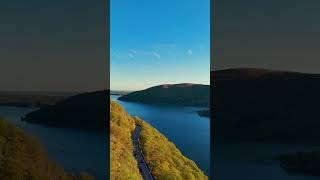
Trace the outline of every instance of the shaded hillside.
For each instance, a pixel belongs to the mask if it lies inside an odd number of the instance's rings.
[[[52,105],[66,98],[68,96],[64,95],[50,95],[43,93],[39,93],[17,92],[7,92],[1,91],[0,94],[0,106],[7,106],[26,107],[44,107],[42,106]]]
[[[317,143],[320,136],[319,130],[320,128],[320,115],[318,111],[318,105],[320,101],[320,75],[289,72],[274,71],[254,69],[231,69],[211,72],[211,81],[214,101],[213,104],[214,115],[217,120],[217,135],[221,138],[227,138],[247,140],[271,141],[294,142],[310,142]]]
[[[134,118],[128,115],[120,105],[112,101],[110,102],[110,140],[111,144],[110,148],[111,152],[110,153],[111,179],[141,179],[138,168],[137,163],[134,158],[131,137],[136,123],[141,125],[142,129],[140,138],[141,145],[144,155],[153,175],[156,179],[161,180],[173,179],[180,180],[188,179],[189,180],[199,180],[208,179],[193,161],[182,155],[182,153],[177,149],[175,145],[159,132],[157,130],[138,118]]]
[[[133,155],[133,145],[131,139],[131,134],[135,127],[135,123],[134,119],[127,114],[121,106],[113,101],[111,101],[110,104],[110,179],[113,180],[124,179],[128,179],[143,180],[139,172],[138,166],[136,161]]]
[[[41,145],[33,138],[25,134],[22,130],[15,127],[11,125],[3,119],[0,119],[0,179],[5,180],[23,180],[27,179],[34,180],[90,180],[94,179],[85,173],[81,173],[77,176],[75,176],[68,174],[61,168],[56,165],[48,158]]]
[[[64,128],[76,128],[88,130],[101,131],[105,131],[107,126],[107,118],[108,110],[107,103],[109,96],[109,91],[97,91],[99,92],[86,93],[74,96],[71,97],[57,103],[55,105],[43,107],[36,111],[30,113],[25,116],[24,120],[28,122],[51,126],[55,127]]]
[[[119,97],[119,100],[124,101],[137,102],[149,104],[168,104],[172,105],[193,106],[209,106],[210,94],[209,85],[189,84],[174,84],[172,85],[162,85],[149,88],[145,90],[138,91],[130,93],[126,95]]]

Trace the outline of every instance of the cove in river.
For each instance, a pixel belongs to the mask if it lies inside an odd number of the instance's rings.
[[[165,106],[163,105],[150,105],[139,103],[119,101],[116,99],[120,96],[115,95],[111,95],[111,98],[121,104],[130,115],[139,117],[150,124],[163,134],[178,147],[179,150],[186,156],[192,160],[196,162],[200,169],[204,171],[206,175],[210,177],[210,122],[209,118],[205,117],[200,117],[197,113],[197,111],[205,108],[191,107]]]
[[[101,133],[101,134],[79,130],[59,128],[53,128],[34,124],[21,121],[20,118],[29,112],[36,110],[37,109],[32,108],[4,107],[0,107],[0,117],[4,118],[13,124],[23,129],[27,133],[37,138],[48,152],[49,157],[68,172],[78,173],[81,171],[85,171],[94,176],[98,180],[105,180],[107,176],[107,165],[109,161],[107,154],[106,134]]]

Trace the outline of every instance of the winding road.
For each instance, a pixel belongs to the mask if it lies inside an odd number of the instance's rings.
[[[136,127],[132,135],[133,148],[133,152],[136,159],[138,163],[138,168],[139,166],[140,173],[144,180],[154,180],[154,177],[153,177],[151,172],[144,158],[140,145],[139,140],[139,136],[141,131],[141,127],[140,125],[136,125]]]

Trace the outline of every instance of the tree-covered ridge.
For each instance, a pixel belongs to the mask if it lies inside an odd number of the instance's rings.
[[[11,180],[78,180],[92,180],[93,178],[85,173],[81,173],[76,176],[68,174],[61,168],[56,165],[49,159],[41,145],[37,140],[31,137],[26,134],[20,129],[13,126],[4,120],[0,118],[0,179]]]
[[[320,74],[309,74],[293,72],[277,71],[258,69],[253,69],[242,68],[238,69],[229,69],[217,71],[211,71],[211,83],[214,87],[210,89],[214,96],[214,100],[210,107],[215,110],[214,117],[218,122],[216,130],[218,134],[217,138],[236,140],[290,143],[319,143],[320,133],[319,134],[320,122],[319,104],[320,98]]]
[[[207,180],[208,178],[197,166],[194,162],[183,155],[176,147],[176,146],[157,130],[138,118],[134,118],[127,114],[121,106],[112,100],[110,103],[110,158],[110,176],[112,180],[119,179],[130,179],[137,180],[141,179],[136,160],[133,155],[133,147],[131,137],[131,133],[134,131],[136,124],[141,125],[142,129],[139,139],[140,139],[141,147],[145,156],[145,158],[151,170],[154,177],[159,180]]]
[[[133,118],[128,115],[120,105],[113,101],[111,101],[110,104],[110,180],[125,180],[129,179],[134,180],[143,180],[139,172],[138,166],[136,161],[133,155],[133,147],[131,138],[131,134],[135,127],[135,122]]]
[[[74,128],[91,131],[101,132],[105,132],[107,125],[107,116],[106,118],[108,102],[106,100],[108,96],[109,91],[97,91],[95,92],[83,93],[70,97],[58,102],[54,105],[48,106],[43,107],[35,111],[29,113],[22,119],[28,122],[33,123],[55,127],[62,128]]]
[[[137,124],[141,125],[142,129],[140,137],[140,141],[143,152],[146,160],[155,178],[159,180],[204,180],[209,179],[197,166],[194,162],[186,157],[178,150],[176,146],[157,130],[138,118],[134,118]]]
[[[132,92],[128,94],[122,96],[117,99],[122,100],[120,101],[136,102],[148,104],[163,104],[167,105],[188,106],[193,106],[208,107],[210,103],[210,85],[193,84],[187,83],[183,83],[181,84],[167,84],[151,87],[147,89],[139,91]]]

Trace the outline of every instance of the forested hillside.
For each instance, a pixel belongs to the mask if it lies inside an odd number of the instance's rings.
[[[110,179],[113,180],[131,179],[138,180],[143,179],[140,175],[136,160],[133,155],[133,147],[131,139],[131,132],[135,129],[135,124],[134,119],[127,114],[121,106],[113,101],[111,101],[110,104]]]
[[[136,123],[141,125],[142,129],[140,139],[141,145],[147,162],[154,176],[158,179],[165,180],[169,179],[184,180],[204,180],[208,178],[197,166],[194,162],[183,155],[176,146],[157,130],[139,118],[135,118]]]
[[[0,118],[0,179],[3,180],[66,180],[90,180],[94,179],[85,173],[81,173],[76,176],[68,174],[61,168],[56,165],[49,159],[41,145],[37,141],[37,140],[25,134],[22,130],[11,125],[5,120]]]
[[[183,155],[172,142],[171,142],[163,135],[153,127],[136,117],[132,117],[127,114],[121,106],[116,103],[111,101],[110,106],[110,125],[111,159],[111,179],[141,179],[137,165],[137,163],[133,155],[133,150],[131,136],[136,124],[141,125],[142,129],[140,137],[141,146],[147,162],[151,170],[154,177],[159,180],[175,179],[176,180],[198,180],[209,179],[197,166],[194,162]]]

